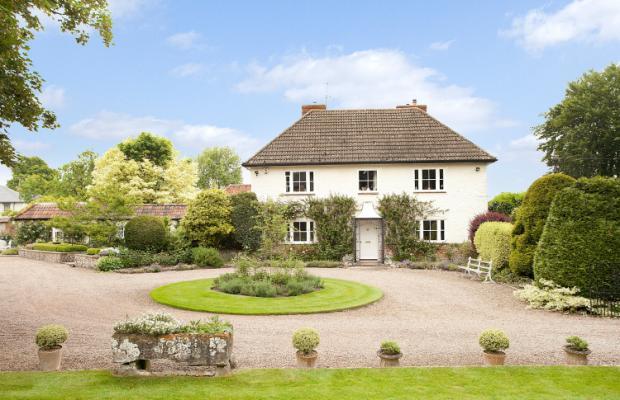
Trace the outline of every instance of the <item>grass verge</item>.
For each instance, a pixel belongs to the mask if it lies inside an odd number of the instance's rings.
[[[476,368],[406,368],[384,369],[324,369],[308,370],[280,369],[242,370],[230,377],[222,378],[171,377],[161,378],[125,378],[113,377],[108,371],[79,371],[54,373],[32,372],[0,372],[0,397],[5,400],[14,399],[40,399],[44,400],[63,399],[122,399],[126,400],[177,399],[224,399],[228,400],[245,399],[295,400],[332,399],[344,400],[371,399],[458,399],[462,400],[481,399],[620,399],[620,367],[506,367]]]
[[[266,315],[301,314],[328,312],[344,310],[363,306],[381,299],[383,295],[382,291],[377,288],[359,283],[345,280],[323,278],[324,288],[314,292],[296,296],[286,297],[264,298],[229,294],[216,291],[210,289],[213,284],[213,279],[205,279],[179,282],[167,285],[154,289],[150,294],[153,299],[159,303],[183,309],[224,314]]]

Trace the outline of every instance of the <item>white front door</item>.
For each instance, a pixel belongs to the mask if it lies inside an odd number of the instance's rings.
[[[358,243],[360,247],[360,260],[378,260],[379,250],[379,236],[380,230],[379,224],[380,220],[361,220],[358,222],[359,230],[359,238]]]

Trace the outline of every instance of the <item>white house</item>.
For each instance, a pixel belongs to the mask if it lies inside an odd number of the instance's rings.
[[[435,207],[445,211],[420,222],[419,236],[423,239],[435,242],[461,242],[466,241],[469,221],[474,215],[487,210],[487,189],[486,168],[497,159],[428,114],[425,105],[411,104],[390,109],[327,110],[325,106],[317,104],[302,106],[302,117],[242,165],[250,171],[252,189],[260,200],[300,200],[309,196],[347,195],[357,199],[358,211],[355,221],[356,238],[353,251],[356,260],[372,260],[383,261],[383,223],[375,208],[380,197],[385,194],[407,192],[424,201],[432,200]],[[292,243],[309,243],[317,240],[314,230],[314,222],[309,220],[293,220],[288,240]]]
[[[0,201],[1,207],[0,212],[13,211],[18,211],[22,209],[26,204],[20,197],[19,193],[5,186],[0,185]]]

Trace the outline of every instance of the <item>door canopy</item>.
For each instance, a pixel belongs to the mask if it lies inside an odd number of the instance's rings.
[[[362,206],[361,210],[357,213],[355,218],[358,219],[381,219],[381,217],[376,210],[372,202],[368,201],[362,204]]]

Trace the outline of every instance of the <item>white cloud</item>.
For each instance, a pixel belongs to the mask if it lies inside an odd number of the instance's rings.
[[[129,137],[136,136],[141,132],[145,131],[160,135],[166,136],[178,142],[191,148],[194,153],[204,147],[217,146],[228,146],[234,148],[242,157],[246,157],[257,148],[258,141],[235,129],[204,124],[200,125],[189,124],[179,120],[170,120],[157,118],[153,116],[135,116],[107,111],[101,111],[93,117],[82,120],[72,125],[69,129],[73,134],[93,139],[110,139],[119,140]]]
[[[204,65],[199,63],[186,63],[173,68],[170,72],[173,76],[180,77],[185,77],[197,75],[204,71]]]
[[[527,134],[527,135],[514,139],[510,140],[506,143],[498,145],[494,151],[498,158],[502,162],[514,162],[542,164],[543,153],[537,149],[540,142],[536,136],[532,134]]]
[[[44,88],[40,96],[40,100],[44,107],[54,109],[62,108],[65,103],[65,92],[64,88],[54,85],[49,85]]]
[[[11,169],[3,165],[0,165],[0,184],[5,185],[6,185],[7,181],[11,179],[12,177],[12,173]]]
[[[508,30],[499,33],[514,38],[527,50],[535,52],[540,51],[547,47],[571,41],[595,42],[620,41],[620,0],[573,0],[572,2],[554,13],[548,13],[541,9],[532,9],[523,16],[516,17],[512,21],[512,27]]]
[[[525,151],[530,150],[536,150],[540,142],[536,136],[532,134],[527,135],[514,140],[510,141],[509,146],[510,149],[515,150]]]
[[[288,100],[299,103],[314,101],[323,102],[327,90],[329,98],[337,106],[346,108],[391,107],[410,102],[414,97],[421,103],[428,104],[430,113],[457,130],[466,131],[511,125],[511,121],[503,120],[497,117],[495,104],[491,100],[475,95],[472,88],[447,83],[445,77],[435,70],[416,65],[402,51],[387,49],[375,49],[334,56],[315,57],[305,54],[295,57],[284,59],[282,63],[269,68],[255,63],[249,67],[249,77],[236,86],[242,92],[281,92]]]
[[[45,143],[40,141],[36,141],[22,140],[18,139],[13,141],[13,145],[18,151],[23,152],[36,151],[46,149],[50,147],[49,143]]]
[[[441,51],[448,50],[454,42],[456,40],[451,40],[447,41],[444,41],[434,42],[430,44],[429,48],[433,50]]]
[[[110,12],[114,18],[121,18],[130,17],[136,15],[140,11],[144,10],[145,7],[149,5],[149,3],[153,3],[153,0],[108,0],[108,4]]]
[[[182,32],[169,36],[166,40],[167,43],[182,50],[186,50],[203,47],[202,40],[202,35],[194,31],[190,31],[188,32]]]

